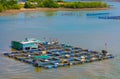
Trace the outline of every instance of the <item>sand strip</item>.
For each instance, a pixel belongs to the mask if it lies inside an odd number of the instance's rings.
[[[0,13],[0,15],[3,15],[1,16],[6,15],[17,14],[23,12],[39,12],[37,11],[41,12],[44,11],[42,12],[47,11],[74,11],[87,10],[107,10],[111,8],[81,8],[83,9],[79,8],[75,9],[71,8],[34,8],[28,9],[22,8],[19,10],[7,10],[3,12]]]

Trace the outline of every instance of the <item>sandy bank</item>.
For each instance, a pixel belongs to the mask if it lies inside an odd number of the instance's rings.
[[[31,9],[33,8],[29,9],[22,8],[19,10],[8,10],[0,13],[0,15],[6,15],[17,14],[23,12],[33,12],[42,11],[40,12],[45,11],[73,11],[86,10],[106,10],[111,8],[81,8],[83,9],[79,8],[75,9],[71,8],[35,8]]]

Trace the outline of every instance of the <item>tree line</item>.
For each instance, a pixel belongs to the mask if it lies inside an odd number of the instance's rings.
[[[61,8],[59,7],[64,8],[101,8],[108,7],[108,4],[107,3],[99,2],[101,1],[95,2],[79,2],[81,1],[75,2],[66,2],[62,0],[26,0],[25,4],[22,6],[25,8]],[[11,9],[19,9],[22,7],[20,6],[22,5],[18,4],[18,0],[0,0],[0,12]]]
[[[54,8],[60,8],[58,7],[67,8],[101,8],[108,7],[107,3],[99,2],[101,1],[93,2],[79,2],[81,1],[75,2],[66,2],[62,0],[28,0],[25,2],[25,6],[23,7],[28,8],[34,8],[41,7]]]
[[[57,2],[58,1],[52,0],[28,0],[25,2],[25,6],[23,7],[27,8],[31,8],[42,7],[54,8],[58,8],[59,6]]]
[[[11,9],[20,9],[22,7],[18,4],[18,0],[0,0],[0,12]]]
[[[68,8],[103,8],[108,7],[107,3],[97,2],[68,2],[70,3],[61,4],[61,7]]]

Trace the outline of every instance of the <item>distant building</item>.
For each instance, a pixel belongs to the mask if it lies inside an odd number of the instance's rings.
[[[25,40],[21,41],[13,41],[11,42],[12,46],[12,48],[19,50],[29,50],[34,48],[38,48],[38,45],[41,41],[34,39],[30,39],[26,38]]]

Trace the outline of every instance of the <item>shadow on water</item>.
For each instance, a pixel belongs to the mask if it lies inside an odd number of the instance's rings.
[[[59,11],[47,11],[43,13],[46,15],[44,16],[51,17],[57,15],[57,12]]]

